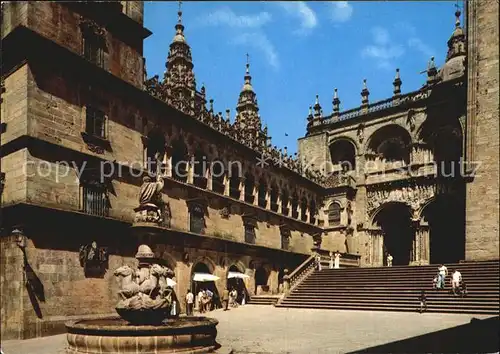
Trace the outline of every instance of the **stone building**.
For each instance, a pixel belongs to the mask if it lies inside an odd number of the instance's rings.
[[[320,226],[324,227],[323,245],[347,245],[340,251],[361,254],[361,265],[385,266],[388,253],[393,256],[393,264],[406,265],[499,259],[498,122],[498,1],[468,1],[468,35],[461,25],[459,9],[456,13],[456,25],[449,40],[445,63],[441,68],[437,68],[432,57],[428,64],[426,84],[418,91],[402,94],[403,77],[397,68],[393,84],[393,97],[377,102],[370,103],[368,85],[365,79],[361,92],[361,106],[340,113],[340,96],[335,88],[332,103],[334,112],[324,116],[318,98],[310,110],[306,137],[299,139],[299,156],[309,161],[327,177],[323,202],[319,212]]]
[[[194,272],[210,273],[219,277],[212,288],[220,293],[226,285],[229,270],[248,274],[244,284],[248,295],[279,292],[285,268],[292,270],[317,249],[344,252],[343,258],[365,266],[383,265],[385,249],[394,255],[395,264],[420,264],[444,261],[498,259],[498,17],[497,1],[468,1],[468,35],[458,23],[450,39],[446,65],[439,69],[429,63],[427,84],[419,91],[402,95],[399,72],[394,81],[394,96],[382,102],[370,103],[367,83],[363,89],[361,107],[341,113],[339,96],[335,92],[332,115],[324,116],[319,101],[311,110],[306,136],[299,140],[299,157],[273,147],[266,127],[262,126],[248,62],[233,120],[230,111],[216,112],[204,87],[197,87],[190,47],[186,38],[180,10],[163,77],[146,78],[143,42],[151,33],[143,26],[143,2],[128,1],[103,3],[13,2],[2,3],[2,120],[1,163],[2,170],[1,333],[3,338],[26,338],[64,331],[63,322],[71,318],[110,315],[117,301],[113,270],[125,264],[133,264],[138,244],[149,243],[158,258],[175,272],[176,291],[181,299],[192,284]],[[144,175],[163,180],[161,224],[152,236],[131,233]],[[450,177],[450,170],[463,155],[471,162],[482,156],[488,159],[487,174],[474,176],[472,171]],[[304,164],[305,159],[314,161],[314,166]],[[433,161],[444,163],[440,171]]]

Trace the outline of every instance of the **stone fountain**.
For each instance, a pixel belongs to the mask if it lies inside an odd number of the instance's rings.
[[[139,263],[136,269],[126,265],[115,270],[114,274],[121,283],[119,294],[120,299],[115,308],[119,316],[104,319],[72,321],[66,324],[68,345],[67,354],[86,353],[149,353],[153,354],[176,353],[208,353],[217,348],[216,337],[218,320],[205,317],[181,317],[171,314],[175,294],[168,281],[174,274],[172,270],[157,263],[154,254],[149,246],[141,244],[135,257]],[[159,228],[158,223],[163,221],[158,199],[163,184],[162,181],[153,182],[146,180],[141,189],[140,207],[136,209],[136,220],[133,226],[137,230],[150,233]]]

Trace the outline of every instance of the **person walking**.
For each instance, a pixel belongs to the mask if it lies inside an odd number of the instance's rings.
[[[388,267],[392,267],[393,256],[389,253],[387,255],[387,265]]]
[[[340,267],[340,259],[341,255],[339,251],[337,250],[334,256],[334,267],[335,269],[339,269]]]
[[[319,271],[323,270],[322,269],[321,260],[321,255],[318,253],[317,252],[315,259],[318,272]]]
[[[331,250],[329,253],[330,258],[329,263],[329,269],[333,269],[334,267],[334,260],[333,253]]]
[[[186,298],[186,315],[188,316],[192,316],[193,312],[194,298],[194,296],[190,289],[187,291]]]
[[[223,291],[222,298],[223,305],[224,309],[224,311],[226,311],[228,310],[229,300],[229,291],[226,287]]]
[[[461,273],[457,270],[454,270],[452,273],[451,286],[452,284],[452,291],[454,296],[458,296],[461,292],[460,285],[462,281],[462,277]]]
[[[442,264],[441,264],[439,268],[438,267],[439,276],[438,280],[437,289],[444,289],[445,285],[445,279],[448,274],[448,270],[446,266]]]
[[[424,290],[421,290],[421,292],[418,299],[419,299],[420,303],[420,307],[419,312],[421,313],[427,309],[426,299],[426,295]]]
[[[197,296],[198,307],[198,311],[201,313],[205,312],[204,311],[204,298],[205,294],[203,290],[204,289],[200,289],[200,290]]]

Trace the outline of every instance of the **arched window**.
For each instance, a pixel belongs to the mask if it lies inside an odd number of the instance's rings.
[[[298,212],[297,208],[298,210],[299,201],[297,193],[295,192],[292,198],[292,202],[291,206],[292,210],[292,217],[298,219],[299,217]]]
[[[289,214],[289,210],[288,206],[289,202],[289,195],[287,190],[285,188],[282,193],[282,214],[288,216]]]
[[[329,226],[336,226],[340,225],[341,219],[341,208],[339,204],[335,202],[329,206],[328,214],[328,218]]]
[[[172,143],[172,176],[173,178],[182,182],[187,182],[187,148],[185,144],[182,140],[177,140]]]
[[[259,182],[258,199],[258,205],[263,208],[265,208],[267,203],[266,202],[267,185],[264,179],[262,177]]]
[[[224,176],[225,172],[224,163],[220,160],[214,160],[212,163],[211,169],[212,179],[212,190],[217,193],[222,194],[224,194]]]
[[[270,207],[272,211],[277,212],[278,210],[278,203],[277,205],[278,197],[278,188],[274,183],[271,188],[270,197]]]
[[[316,204],[315,200],[311,200],[310,205],[310,222],[311,224],[315,224],[316,222],[316,218],[315,216],[317,212],[316,208]]]
[[[410,156],[410,148],[411,138],[408,132],[402,127],[398,125],[388,125],[377,130],[371,137],[368,146],[368,151],[373,154],[389,162],[402,161],[409,164]]]
[[[340,170],[344,172],[355,170],[355,162],[356,154],[354,145],[348,140],[341,139],[334,142],[330,145],[330,150],[331,160],[335,171],[336,170]]]
[[[248,172],[245,176],[245,202],[252,204],[253,204],[255,198],[253,192],[254,190],[255,180],[252,174]]]
[[[240,172],[237,166],[233,165],[231,165],[230,174],[230,195],[232,198],[239,199],[240,197]]]
[[[206,157],[201,149],[197,149],[194,155],[193,177],[193,181],[196,186],[202,188],[206,188],[207,184],[206,172],[207,164]]]

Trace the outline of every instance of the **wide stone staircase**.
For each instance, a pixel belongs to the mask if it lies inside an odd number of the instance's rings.
[[[280,297],[275,295],[257,295],[255,296],[251,296],[250,300],[247,304],[256,305],[273,305],[277,303]]]
[[[275,307],[332,309],[399,311],[416,311],[419,306],[418,298],[421,290],[426,290],[428,312],[459,313],[488,314],[499,314],[500,310],[499,269],[499,261],[475,262],[453,264],[447,264],[450,274],[446,279],[446,286],[444,291],[433,290],[432,281],[437,272],[438,265],[422,266],[400,266],[377,268],[347,268],[314,270],[292,287],[291,292],[278,303]],[[456,297],[450,294],[451,273],[452,269],[458,269],[467,285],[468,295],[464,297]]]

